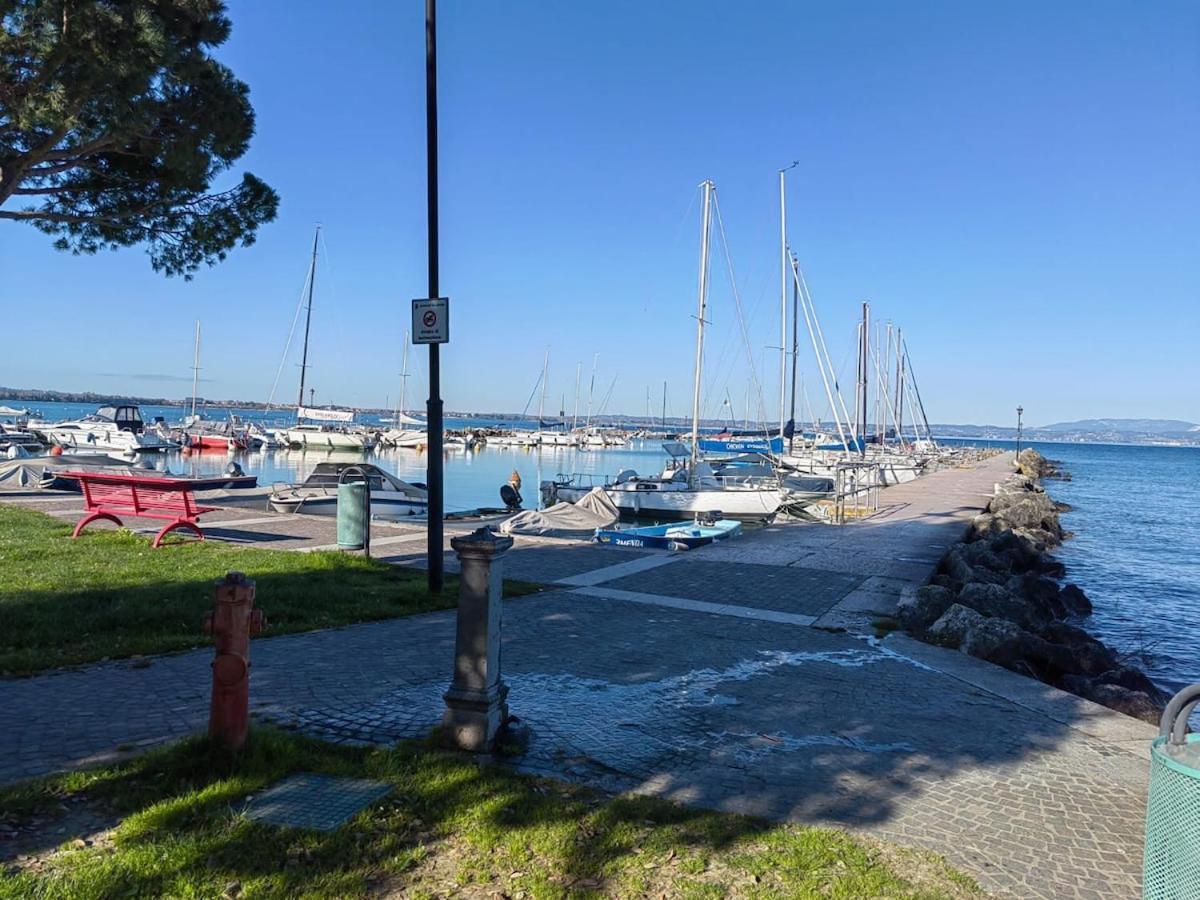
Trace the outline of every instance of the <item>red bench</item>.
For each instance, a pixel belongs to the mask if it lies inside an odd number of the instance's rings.
[[[76,525],[72,537],[76,539],[88,524],[103,519],[122,526],[119,515],[168,520],[167,524],[155,536],[153,546],[158,547],[169,532],[178,529],[188,529],[203,541],[205,536],[195,521],[199,516],[217,508],[197,505],[193,495],[195,481],[187,479],[76,471],[60,472],[60,477],[78,480],[84,497],[86,515]]]

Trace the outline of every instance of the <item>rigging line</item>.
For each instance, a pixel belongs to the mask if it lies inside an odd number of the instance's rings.
[[[539,374],[538,378],[533,388],[521,415],[523,419],[527,414],[533,399],[536,395],[544,377],[546,371],[542,370]]]
[[[280,363],[267,402],[267,410],[271,409],[278,384],[280,380],[295,333],[297,327],[300,314],[304,306],[305,294],[312,274],[311,267],[307,267],[305,279],[300,289],[299,300]]]
[[[603,414],[611,396],[614,388],[617,381],[618,375],[614,375],[614,377],[597,413],[597,417]]]
[[[765,401],[754,364],[753,353],[746,326],[740,295],[737,289],[736,282],[731,256],[729,250],[722,217],[718,204],[714,199],[714,204],[723,253],[725,258],[736,309],[738,322],[750,368],[751,383],[759,404],[760,421],[765,419]]]

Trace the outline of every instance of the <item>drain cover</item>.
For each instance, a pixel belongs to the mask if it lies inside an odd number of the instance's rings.
[[[316,774],[299,774],[289,777],[249,800],[244,812],[249,820],[280,826],[325,831],[334,831],[371,803],[390,794],[394,787],[388,783],[364,780],[341,778]]]

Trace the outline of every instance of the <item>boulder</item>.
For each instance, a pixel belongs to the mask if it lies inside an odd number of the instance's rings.
[[[943,559],[940,566],[942,573],[952,580],[955,586],[961,586],[972,580],[973,576],[972,568],[964,556],[963,544],[956,544],[949,549]]]
[[[961,644],[968,629],[981,623],[984,617],[977,612],[954,602],[928,629],[928,635],[933,642],[945,646],[957,649]]]
[[[1156,699],[1145,693],[1128,689],[1117,684],[1098,682],[1082,676],[1068,676],[1062,680],[1062,687],[1074,694],[1132,717],[1157,725],[1160,721],[1163,707]]]
[[[1084,592],[1077,586],[1073,584],[1068,584],[1060,591],[1060,598],[1071,614],[1082,615],[1090,614],[1093,610],[1093,605]]]
[[[936,585],[926,585],[909,595],[902,598],[897,605],[895,615],[901,626],[910,631],[923,631],[942,616],[945,611],[955,602],[954,592],[944,587]]]
[[[1051,619],[1060,619],[1068,615],[1068,609],[1061,599],[1059,586],[1054,580],[1040,575],[1034,572],[1027,572],[1023,574],[1011,576],[1004,586],[1012,593],[1020,596],[1030,603],[1044,616]]]
[[[1037,551],[1029,541],[1011,530],[1007,530],[997,533],[988,539],[988,548],[995,555],[1006,560],[1011,571],[1018,572],[1024,572],[1036,569],[1039,565],[1041,560]]]
[[[957,602],[987,617],[997,617],[1009,620],[1026,629],[1036,629],[1045,625],[1049,620],[1033,604],[1010,592],[1004,585],[976,582],[970,582],[958,594]]]
[[[993,551],[988,541],[977,541],[963,545],[963,553],[964,557],[973,569],[984,568],[997,573],[1008,575],[1011,569],[1009,561]]]
[[[1151,680],[1145,673],[1133,666],[1121,665],[1105,672],[1096,678],[1098,682],[1117,685],[1132,691],[1143,693],[1157,701],[1165,699],[1163,693]]]

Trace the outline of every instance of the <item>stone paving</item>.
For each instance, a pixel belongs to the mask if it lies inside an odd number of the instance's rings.
[[[800,623],[860,625],[928,576],[939,549],[958,537],[1002,470],[994,462],[975,470],[943,472],[885,492],[889,506],[878,519],[842,527],[776,526],[686,554],[654,554],[522,539],[507,560],[506,576],[565,582],[561,589],[506,603],[503,660],[512,711],[531,726],[533,737],[520,769],[619,790],[640,791],[698,805],[863,831],[941,852],[1000,897],[1128,898],[1137,895],[1150,727],[977,660],[893,634],[883,641]],[[422,735],[439,721],[453,653],[454,614],[440,613],[255,642],[252,697],[256,714],[333,740],[383,742]],[[109,758],[195,731],[206,722],[210,654],[197,652],[153,659],[150,666],[116,663],[0,683],[0,782]]]

